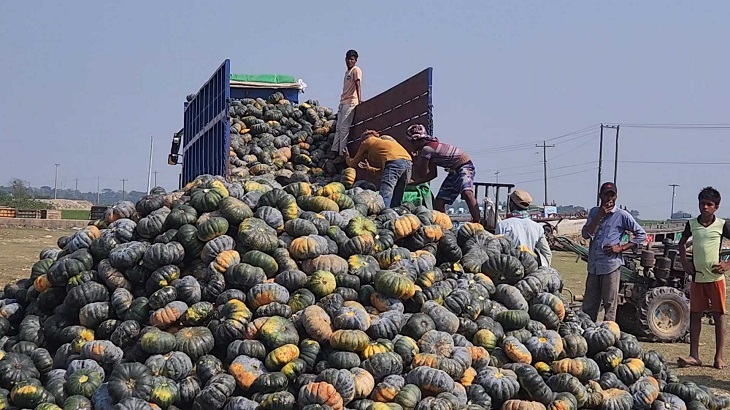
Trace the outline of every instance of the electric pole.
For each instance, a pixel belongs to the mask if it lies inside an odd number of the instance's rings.
[[[496,183],[499,183],[499,176],[500,172],[497,170],[495,173],[496,179]]]
[[[123,201],[126,200],[126,195],[125,184],[128,179],[121,179],[121,180],[123,187],[122,193],[123,195]]]
[[[57,199],[57,189],[58,173],[58,169],[60,165],[61,164],[56,163],[55,166],[54,188],[54,199]]]
[[[547,170],[547,164],[546,149],[551,147],[555,147],[555,145],[546,145],[546,140],[545,142],[544,140],[542,145],[536,145],[536,147],[540,147],[543,149],[544,181],[544,193],[545,197],[543,206],[548,204],[548,193]]]
[[[97,177],[97,205],[100,205],[100,177]]]
[[[602,170],[603,148],[603,133],[604,125],[600,123],[600,137],[599,148],[598,171],[598,177],[596,195],[596,206],[600,205],[600,199],[598,195],[602,181],[601,182],[602,174]]]
[[[159,186],[157,184],[157,177],[158,171],[155,171],[153,172],[154,176],[154,187],[155,187]]]
[[[671,206],[670,221],[673,217],[674,213],[674,209],[675,191],[676,187],[677,187],[681,186],[677,184],[669,184],[668,186],[672,187],[672,193]]]

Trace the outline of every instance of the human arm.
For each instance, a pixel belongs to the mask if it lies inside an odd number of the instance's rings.
[[[376,173],[380,172],[383,169],[372,166],[371,166],[367,159],[364,159],[364,160],[358,163],[358,167],[365,170],[369,172]]]
[[[623,212],[624,218],[624,222],[626,229],[634,234],[634,237],[627,242],[624,246],[624,250],[630,249],[635,247],[639,247],[645,243],[647,239],[647,235],[644,229],[635,219],[632,215],[625,211]]]
[[[367,139],[361,143],[359,148],[354,157],[349,157],[349,151],[346,151],[345,159],[348,166],[351,167],[357,167],[360,162],[367,158],[369,151],[370,145],[370,141]]]
[[[356,90],[359,104],[363,102],[361,94],[361,88],[362,72],[360,68],[356,66],[356,70],[354,70],[355,81],[356,85]]]
[[[689,222],[687,222],[681,238],[678,244],[678,251],[681,263],[683,267],[685,274],[694,277],[695,273],[695,269],[693,264],[688,261],[687,256],[687,252],[686,245],[688,241],[691,236],[691,230]]]
[[[600,221],[603,217],[597,215],[600,209],[597,207],[590,210],[587,217],[586,222],[583,227],[581,231],[583,239],[592,239],[599,225]]]
[[[719,264],[714,265],[712,269],[714,273],[719,274],[724,274],[730,270],[730,261],[724,261],[720,260]],[[723,226],[722,238],[730,239],[730,220],[726,220]]]
[[[547,240],[545,236],[541,236],[538,240],[535,246],[535,249],[539,255],[542,255],[546,260],[549,267],[551,264],[552,256],[552,252]]]
[[[604,251],[607,253],[620,254],[627,250],[634,248],[636,248],[644,243],[647,238],[645,231],[628,212],[621,210],[621,224],[620,226],[623,230],[623,232],[628,231],[634,234],[633,239],[629,239],[625,244],[615,243],[617,244],[608,244],[604,246]]]

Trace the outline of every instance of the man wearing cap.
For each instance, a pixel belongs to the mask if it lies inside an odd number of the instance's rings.
[[[509,198],[507,219],[500,221],[497,230],[498,233],[503,235],[511,240],[513,244],[526,249],[536,255],[541,266],[550,266],[552,257],[552,253],[549,245],[546,239],[543,227],[539,224],[531,219],[527,210],[532,202],[531,196],[526,190],[517,189],[510,194]]]
[[[429,135],[424,125],[420,124],[415,124],[408,127],[406,133],[408,140],[412,143],[414,150],[411,154],[414,158],[419,156],[423,159],[420,163],[423,168],[418,173],[423,174],[427,173],[429,162],[433,162],[436,166],[442,167],[449,172],[442,184],[434,201],[434,209],[445,213],[445,206],[453,204],[460,195],[466,202],[472,217],[472,222],[480,223],[480,213],[476,198],[473,191],[473,184],[475,173],[475,168],[473,163],[465,152],[459,148],[450,144],[440,142],[436,136]]]
[[[615,321],[620,277],[620,269],[624,262],[621,253],[642,244],[646,241],[646,233],[628,211],[616,207],[617,191],[616,185],[611,182],[605,182],[599,190],[600,205],[590,210],[585,224],[582,230],[582,238],[590,240],[588,259],[588,273],[582,310],[595,321],[602,301],[605,313],[604,320]],[[619,243],[626,230],[632,232],[635,237],[624,244]]]

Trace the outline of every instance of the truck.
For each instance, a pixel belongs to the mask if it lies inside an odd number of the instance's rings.
[[[179,175],[179,187],[181,188],[203,174],[220,175],[230,179],[229,153],[231,141],[230,111],[232,101],[244,98],[265,98],[278,91],[293,104],[299,104],[299,95],[303,90],[303,82],[254,81],[261,80],[263,76],[241,75],[231,74],[231,59],[226,59],[196,93],[187,96],[183,109],[183,127],[173,135],[171,150],[168,159],[168,164],[183,166]],[[373,129],[392,136],[407,148],[411,148],[405,132],[411,124],[419,122],[425,125],[431,133],[433,129],[432,76],[433,69],[428,67],[415,75],[362,103],[356,108],[352,125],[349,132],[348,145],[350,152],[355,152],[360,144],[359,136],[367,129]],[[414,183],[406,189],[410,192],[419,191],[438,175],[435,166],[431,166],[426,173],[415,173],[412,178]],[[372,176],[358,169],[357,179],[377,183]]]

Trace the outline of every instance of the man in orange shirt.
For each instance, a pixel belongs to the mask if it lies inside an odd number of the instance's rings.
[[[347,68],[344,79],[342,92],[339,105],[335,135],[330,154],[330,159],[338,158],[337,164],[344,162],[343,154],[347,145],[347,141],[349,130],[353,120],[355,107],[362,102],[361,93],[362,70],[356,66],[358,54],[355,50],[347,51],[345,60]]]
[[[345,158],[348,166],[360,168],[373,173],[382,173],[379,193],[383,198],[386,208],[400,206],[405,188],[411,177],[412,165],[412,158],[406,149],[393,139],[383,139],[376,131],[368,130],[362,134],[362,141],[355,156],[351,158],[346,147],[345,150]]]

